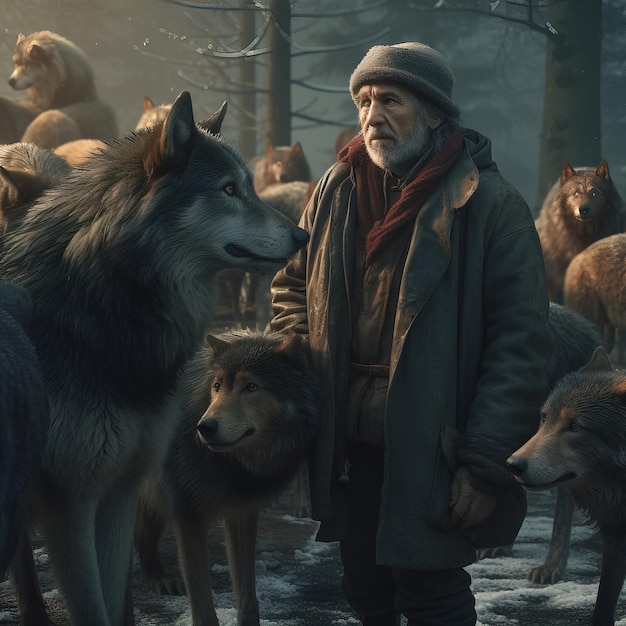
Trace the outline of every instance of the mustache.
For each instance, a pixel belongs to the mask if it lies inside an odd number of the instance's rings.
[[[393,134],[385,132],[377,131],[373,131],[367,134],[367,139],[371,141],[372,140],[380,140],[389,139],[394,140],[397,138]]]

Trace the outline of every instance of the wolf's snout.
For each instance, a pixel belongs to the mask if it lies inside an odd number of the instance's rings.
[[[292,236],[295,242],[301,247],[306,244],[309,238],[309,234],[302,228],[297,227],[292,230]]]
[[[521,476],[526,469],[528,464],[526,459],[512,455],[508,458],[506,462],[507,466],[512,473],[517,476]]]
[[[218,430],[218,421],[215,419],[206,419],[199,422],[197,426],[197,430],[204,441],[210,441],[214,437]]]

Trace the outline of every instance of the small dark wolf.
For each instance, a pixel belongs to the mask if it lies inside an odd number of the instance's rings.
[[[239,151],[218,135],[226,109],[225,103],[210,119],[195,124],[189,92],[181,92],[163,123],[115,141],[91,157],[83,167],[72,169],[67,181],[46,192],[29,211],[19,227],[6,234],[0,264],[0,275],[29,289],[34,303],[30,335],[38,352],[51,408],[51,418],[40,478],[36,485],[36,516],[43,529],[53,567],[62,588],[73,626],[119,626],[123,617],[139,487],[163,462],[179,417],[178,377],[210,328],[218,272],[229,267],[275,272],[307,240],[307,233],[259,200],[253,188],[251,173]],[[18,594],[24,595],[23,579],[16,575]],[[32,625],[47,623],[45,614],[32,619]]]
[[[622,200],[611,178],[606,161],[602,161],[597,168],[586,167],[572,168],[568,162],[563,165],[560,178],[547,195],[535,223],[540,237],[544,258],[548,293],[551,299],[557,302],[563,303],[563,283],[566,270],[572,258],[592,243],[603,237],[623,231]]]
[[[551,302],[549,313],[549,326],[553,342],[553,351],[549,365],[550,388],[554,387],[558,380],[568,373],[580,369],[590,360],[596,348],[602,344],[602,339],[591,322],[575,311],[557,303]],[[568,561],[572,523],[575,506],[571,493],[565,488],[558,488],[551,541],[549,551],[543,564],[531,569],[527,577],[534,583],[554,583],[562,578]],[[478,553],[479,558],[510,555],[513,546],[504,546],[493,549],[483,550]]]
[[[187,366],[183,382],[183,417],[160,475],[163,495],[150,497],[161,490],[145,487],[138,518],[136,544],[145,575],[160,589],[169,588],[163,581],[164,570],[157,552],[157,545],[171,508],[184,580],[191,605],[194,626],[218,626],[211,593],[207,528],[223,517],[229,566],[237,600],[238,624],[248,626],[260,623],[255,581],[255,548],[259,515],[291,482],[306,456],[319,425],[321,389],[312,370],[308,355],[298,335],[286,337],[243,334],[208,338],[208,344]]]
[[[593,626],[605,626],[614,624],[616,606],[626,573],[626,372],[613,369],[604,347],[598,347],[588,364],[578,371],[567,374],[557,384],[542,407],[539,430],[529,441],[508,458],[507,464],[520,483],[530,490],[543,490],[561,486],[570,489],[576,503],[600,529],[603,543],[600,583],[592,620]]]

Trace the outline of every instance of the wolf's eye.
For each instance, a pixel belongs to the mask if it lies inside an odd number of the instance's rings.
[[[221,383],[217,381],[213,383],[213,390],[218,393],[221,387]]]
[[[255,383],[248,383],[245,388],[245,391],[250,393],[255,391],[259,388],[258,387]]]
[[[234,183],[233,185],[232,183],[225,186],[224,191],[229,195],[233,195],[235,191]]]
[[[578,432],[582,430],[582,425],[576,422],[571,422],[569,429],[572,432]]]

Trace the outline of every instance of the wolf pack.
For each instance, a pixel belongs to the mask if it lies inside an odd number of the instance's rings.
[[[260,516],[299,477],[318,430],[322,391],[301,336],[276,337],[264,331],[271,318],[270,278],[309,238],[297,223],[316,185],[301,144],[273,147],[249,163],[221,133],[227,102],[205,119],[195,120],[190,93],[183,91],[171,102],[157,106],[147,95],[136,128],[120,134],[113,109],[99,98],[89,60],[78,46],[57,33],[43,31],[17,36],[9,85],[25,97],[0,96],[0,576],[12,575],[22,626],[50,624],[33,557],[31,531],[41,532],[73,626],[128,626],[134,623],[130,572],[135,555],[149,584],[165,594],[173,590],[158,550],[167,525],[174,528],[182,578],[195,626],[219,626],[211,592],[208,529],[222,519],[239,626],[260,625],[255,576],[255,550]],[[554,531],[546,561],[528,574],[533,583],[555,583],[565,576],[574,509],[578,507],[599,530],[603,541],[601,580],[591,623],[612,624],[626,572],[626,371],[619,369],[626,337],[626,238],[623,203],[604,160],[598,165],[572,167],[566,162],[535,219],[544,254],[554,351],[550,367],[552,389],[539,414],[537,433],[505,461],[514,476],[528,491],[557,489]],[[512,545],[478,551],[477,559],[512,554]],[[229,328],[219,327],[221,311],[228,310]],[[359,129],[350,127],[339,143],[346,141]]]

